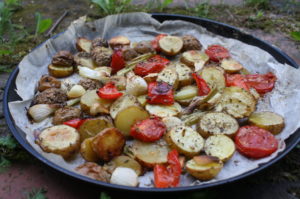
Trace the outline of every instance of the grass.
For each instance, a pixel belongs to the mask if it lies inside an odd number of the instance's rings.
[[[30,191],[30,192],[26,194],[26,199],[48,199],[45,194],[48,192],[43,188],[39,188],[41,189],[34,189]]]

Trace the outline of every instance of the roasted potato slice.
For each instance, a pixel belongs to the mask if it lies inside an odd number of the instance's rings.
[[[74,70],[73,66],[64,67],[58,66],[54,66],[53,64],[49,64],[51,65],[48,65],[48,71],[51,76],[58,78],[60,78],[69,76],[73,74]]]
[[[91,52],[92,41],[88,39],[83,37],[79,37],[76,42],[76,47],[78,51],[81,51],[89,53]]]
[[[186,168],[187,172],[196,178],[200,180],[210,180],[217,176],[223,167],[223,163],[217,158],[212,156],[202,155],[200,156],[196,156],[192,159],[187,162],[186,164]]]
[[[118,36],[111,38],[108,43],[109,43],[110,47],[113,49],[118,48],[122,48],[124,46],[128,46],[130,45],[130,41],[127,37],[123,36]]]
[[[192,70],[191,68],[184,64],[180,62],[176,62],[178,63],[175,63],[175,68],[178,75],[179,87],[186,86],[186,85],[190,85],[193,81],[193,79],[191,75],[193,71]]]
[[[132,125],[136,123],[138,121],[146,119],[150,117],[150,116],[146,110],[139,106],[128,106],[117,113],[117,114],[114,121],[116,128],[118,128],[125,136],[129,136],[130,130]]]
[[[80,104],[82,111],[90,115],[92,115],[94,116],[100,113],[109,113],[109,108],[112,103],[112,101],[100,98],[99,97],[96,92],[96,90],[89,90],[81,97],[80,102]]]
[[[192,129],[192,128],[184,126],[176,126],[173,128],[166,134],[165,139],[171,148],[177,149],[179,153],[183,154],[189,157],[191,157],[198,154],[202,149],[204,145],[204,140],[199,133]]]
[[[141,95],[137,97],[138,102],[144,107],[146,106],[147,102],[147,95]]]
[[[250,93],[243,89],[238,87],[225,87],[224,91],[218,104],[216,105],[215,110],[219,112],[223,111],[224,112],[229,114],[238,119],[250,116],[251,114],[255,109],[256,104],[256,100],[254,98]]]
[[[120,167],[130,168],[134,170],[139,177],[143,172],[143,169],[141,165],[137,161],[130,157],[128,156],[122,155],[114,158],[108,163],[104,166],[104,167],[111,171],[113,171],[115,168]]]
[[[160,73],[159,72],[156,80],[158,82],[164,82],[172,86],[173,90],[176,90],[178,85],[178,75],[175,68],[171,67],[166,67],[168,68],[164,68]]]
[[[197,123],[201,117],[206,113],[202,111],[196,111],[192,113],[187,115],[183,115],[181,118],[181,119],[185,125],[190,126],[195,125],[193,124],[197,124]]]
[[[182,88],[178,91],[175,93],[174,98],[176,100],[189,100],[189,99],[191,100],[196,96],[198,95],[198,87],[193,85],[188,85],[190,86],[186,86]]]
[[[171,130],[172,128],[176,126],[180,126],[184,125],[182,121],[177,117],[170,116],[172,117],[166,117],[162,118],[162,120],[166,126],[167,127],[167,131]]]
[[[93,137],[99,133],[101,131],[107,128],[109,128],[113,127],[113,123],[112,122],[109,118],[104,116],[100,116],[100,117],[88,119],[83,122],[80,126],[78,130],[80,135],[81,141],[85,140],[85,139]]]
[[[55,78],[51,76],[47,75],[43,75],[40,79],[38,83],[38,91],[42,92],[43,91],[49,88],[60,88],[61,86],[61,82]]]
[[[144,79],[148,84],[157,80],[158,76],[158,73],[151,73],[143,77]]]
[[[96,180],[105,182],[109,182],[111,177],[111,174],[109,173],[99,165],[95,163],[91,162],[87,162],[75,168],[75,172],[76,171],[80,174],[91,178]]]
[[[186,64],[186,65],[195,69],[195,71],[198,71],[202,69],[206,62],[207,63],[209,59],[209,58],[205,53],[200,51],[194,50],[189,50],[191,51],[187,51],[182,54],[181,59],[180,59],[182,63]]]
[[[99,160],[99,159],[95,151],[93,150],[92,145],[93,137],[89,137],[91,138],[84,139],[84,140],[81,144],[80,149],[80,153],[81,155],[86,161],[91,162],[95,162]]]
[[[123,151],[123,150],[125,143],[125,138],[124,136],[118,129],[114,128],[106,128],[99,133],[93,138],[92,143],[92,147],[93,149],[97,154],[100,159],[104,161],[108,161],[115,157],[120,155]]]
[[[78,53],[74,56],[74,60],[77,66],[82,66],[90,68],[94,69],[93,68],[97,67],[97,66],[92,59],[90,54],[86,52],[80,52]]]
[[[54,153],[60,155],[65,158],[69,158],[73,155],[79,150],[80,144],[80,138],[79,134],[76,129],[66,125],[56,125],[58,126],[53,126],[45,129],[39,134],[37,139],[36,142],[42,149],[44,151],[50,153]]]
[[[113,119],[115,119],[117,114],[122,110],[128,107],[129,106],[139,106],[139,103],[136,97],[132,95],[128,94],[126,94],[116,100],[111,106],[110,109],[110,114]]]
[[[228,136],[219,134],[220,135],[213,135],[207,138],[205,142],[204,149],[205,153],[208,155],[218,157],[221,161],[225,162],[229,160],[233,155],[235,151],[235,145],[233,141]]]
[[[182,38],[175,36],[165,36],[159,40],[159,46],[162,52],[167,55],[171,56],[176,55],[180,52],[183,47],[183,42]]]
[[[224,72],[230,73],[234,73],[238,72],[243,69],[243,68],[242,64],[235,60],[231,58],[227,59],[223,59],[221,62],[221,65],[220,66],[226,71]]]
[[[226,85],[225,80],[224,74],[224,70],[220,67],[216,66],[206,66],[208,67],[204,67],[200,72],[200,75],[206,82],[211,89],[214,88],[215,88],[220,92],[222,92]]]
[[[238,130],[239,129],[239,125],[236,119],[229,115],[225,113],[219,112],[209,112],[202,116],[198,124],[198,132],[205,138],[211,135],[223,134],[228,136],[233,137]]]
[[[147,167],[153,167],[157,164],[163,164],[167,162],[167,156],[169,151],[169,147],[167,145],[164,140],[161,139],[161,140],[154,142],[147,143],[136,140],[133,141],[132,149],[135,159],[143,165]]]
[[[284,127],[285,126],[284,119],[283,117],[275,113],[271,112],[254,112],[256,113],[252,113],[249,118],[249,123],[269,131],[273,134],[276,135],[280,133]]]
[[[156,115],[163,118],[163,117],[167,117],[176,116],[180,113],[182,108],[181,107],[178,103],[175,102],[173,105],[157,105],[147,104],[146,106],[146,110],[151,114]]]

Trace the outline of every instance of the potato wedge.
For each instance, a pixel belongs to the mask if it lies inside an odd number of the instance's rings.
[[[73,155],[79,150],[80,146],[80,138],[79,134],[76,129],[66,125],[56,125],[58,126],[53,126],[45,129],[39,134],[37,139],[36,142],[42,149],[44,151],[48,153],[54,153],[60,155],[65,159],[69,158]]]
[[[93,137],[89,137],[91,138],[84,139],[84,140],[81,144],[80,149],[80,153],[83,158],[88,162],[95,162],[99,160],[99,159],[96,153],[93,149],[92,147],[92,143]]]
[[[231,58],[227,59],[223,59],[221,62],[221,65],[220,66],[226,71],[224,72],[230,73],[234,73],[238,72],[243,69],[243,68],[242,64],[235,60]]]
[[[141,165],[137,161],[130,157],[128,156],[122,155],[114,158],[104,166],[105,168],[112,172],[115,168],[120,167],[130,168],[134,170],[139,177],[143,172],[143,169]]]
[[[124,46],[128,46],[130,45],[130,41],[127,37],[123,36],[118,36],[111,38],[108,43],[109,43],[110,47],[113,49],[118,48],[122,48]]]
[[[285,126],[284,119],[283,117],[275,113],[271,112],[254,112],[256,113],[252,113],[249,118],[249,123],[269,131],[273,134],[276,135],[280,133],[284,127]]]
[[[182,121],[177,117],[172,117],[172,116],[170,117],[166,117],[162,118],[162,120],[166,126],[167,127],[167,131],[171,130],[172,128],[176,126],[180,126],[184,125]]]
[[[152,168],[153,167],[157,164],[163,164],[167,162],[167,157],[169,150],[169,148],[164,140],[161,139],[161,140],[154,142],[149,143],[143,142],[136,140],[133,141],[132,149],[135,159],[139,162],[144,166]]]
[[[180,90],[175,93],[174,98],[176,100],[191,100],[196,96],[198,95],[198,87],[193,85],[189,85],[189,86],[182,87]]]
[[[193,71],[192,70],[191,68],[184,64],[180,62],[176,62],[178,63],[175,63],[175,68],[178,75],[179,87],[186,86],[186,85],[190,85],[193,81],[193,79],[191,75]]]
[[[233,155],[235,151],[235,145],[233,141],[228,136],[219,134],[220,135],[213,135],[207,138],[205,142],[204,149],[205,153],[208,155],[218,157],[221,161],[225,162],[229,160]]]
[[[58,78],[66,77],[69,76],[73,74],[74,70],[73,66],[66,67],[54,66],[53,64],[49,64],[51,65],[48,65],[48,71],[51,76]]]
[[[175,102],[173,105],[168,105],[170,106],[164,105],[157,105],[147,104],[145,108],[151,114],[156,115],[163,118],[163,117],[167,117],[176,116],[180,113],[182,108],[181,107],[178,103]]]
[[[239,129],[239,125],[236,119],[229,115],[225,113],[219,112],[209,112],[202,116],[199,122],[197,127],[198,131],[202,136],[206,138],[211,135],[215,135],[219,134],[226,135],[230,137],[233,137]]]
[[[156,80],[158,82],[164,82],[172,86],[173,90],[176,90],[178,85],[178,75],[175,68],[171,67],[166,67],[168,68],[164,68],[160,73],[159,72]]]
[[[250,116],[251,114],[255,109],[256,104],[256,100],[254,98],[250,93],[243,89],[238,87],[226,87],[223,93],[219,102],[215,107],[215,111],[222,112],[222,111],[229,114],[238,119]]]
[[[81,141],[83,141],[88,138],[94,137],[96,135],[101,131],[107,128],[109,128],[113,127],[113,123],[112,122],[109,118],[104,116],[100,116],[100,117],[88,119],[83,122],[80,126],[78,130],[79,132]]]
[[[125,138],[124,136],[118,129],[114,128],[106,128],[99,133],[93,138],[92,143],[92,147],[93,149],[97,154],[100,159],[104,161],[108,161],[115,157],[120,155],[123,151],[123,149],[125,145]]]
[[[175,36],[165,36],[159,40],[159,46],[162,52],[167,55],[172,56],[176,55],[180,52],[183,47],[183,42],[182,38]]]
[[[220,67],[214,66],[207,66],[209,67],[205,67],[200,71],[200,75],[206,82],[211,89],[214,88],[215,88],[220,92],[222,92],[226,85],[225,80],[224,74],[224,70]]]
[[[136,123],[138,121],[146,119],[150,117],[149,113],[141,107],[139,106],[133,105],[135,106],[129,106],[125,108],[118,112],[116,116],[114,121],[116,128],[120,130],[125,136],[129,136],[130,130],[132,125]]]
[[[93,68],[97,67],[97,66],[92,59],[90,54],[85,52],[80,52],[76,54],[75,53],[74,60],[75,61],[77,66],[82,66],[90,68],[94,69]]]
[[[190,67],[191,67],[197,71],[201,70],[206,63],[208,62],[209,58],[205,53],[200,51],[194,50],[189,50],[191,51],[187,51],[182,54],[180,61]]]
[[[196,156],[192,159],[187,162],[186,164],[186,168],[187,172],[196,178],[204,181],[214,179],[212,178],[216,177],[223,167],[223,163],[218,158],[210,156],[202,155],[200,156]]]
[[[180,153],[185,155],[189,157],[191,157],[200,153],[200,152],[203,148],[204,144],[204,140],[199,133],[192,129],[192,128],[184,126],[176,126],[169,131],[168,132],[165,137],[166,142],[169,144],[170,148],[176,149]]]
[[[91,52],[92,42],[92,41],[88,39],[83,37],[79,37],[76,42],[76,47],[78,51],[81,51],[89,53]]]
[[[96,92],[96,90],[89,90],[81,97],[80,102],[80,104],[82,111],[90,115],[92,115],[94,116],[100,113],[109,113],[109,107],[111,106],[112,102],[113,101],[103,99],[98,96]]]
[[[158,77],[158,73],[151,73],[143,77],[144,79],[148,84],[152,82],[156,81],[157,77]]]

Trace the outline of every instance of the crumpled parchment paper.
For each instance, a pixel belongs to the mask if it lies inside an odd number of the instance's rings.
[[[281,151],[285,148],[284,140],[299,128],[300,124],[300,71],[288,65],[283,65],[278,62],[268,53],[257,47],[251,46],[234,39],[229,39],[210,33],[204,28],[198,25],[183,21],[166,21],[161,23],[152,18],[151,15],[144,13],[130,13],[132,14],[115,15],[109,16],[89,23],[85,23],[84,17],[74,21],[66,31],[53,38],[48,40],[29,54],[20,62],[19,67],[20,71],[16,80],[17,92],[23,101],[9,102],[10,111],[15,121],[16,125],[26,133],[26,138],[36,151],[51,161],[64,168],[71,170],[85,161],[79,155],[71,161],[67,162],[58,155],[43,152],[38,145],[34,144],[34,131],[51,125],[51,118],[40,123],[30,124],[26,116],[26,110],[34,96],[38,80],[43,74],[47,74],[47,66],[51,62],[52,56],[61,50],[68,50],[74,53],[76,52],[75,43],[77,37],[86,37],[90,39],[100,36],[106,39],[119,35],[123,35],[129,37],[132,42],[137,42],[143,40],[152,40],[157,34],[164,33],[175,35],[184,35],[188,34],[193,35],[201,41],[204,49],[209,45],[214,44],[219,44],[228,48],[233,58],[239,61],[252,73],[265,73],[271,71],[278,77],[275,89],[260,100],[256,110],[267,110],[275,112],[281,115],[285,118],[285,127],[282,133],[276,136],[280,141],[280,146],[278,150],[270,156],[259,160],[254,160],[243,157],[238,152],[227,162],[222,170],[216,178],[207,182],[201,182],[186,174],[182,177],[181,186],[187,186],[226,179],[236,176],[259,167],[259,164],[267,162],[274,158]],[[149,172],[139,178],[141,187],[152,187],[151,181],[153,178],[152,172]]]

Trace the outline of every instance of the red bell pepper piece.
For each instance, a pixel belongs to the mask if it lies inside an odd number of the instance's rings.
[[[168,105],[172,105],[174,102],[174,97],[173,93],[172,86],[164,82],[150,82],[148,86],[148,91],[147,102],[150,104],[157,104]]]
[[[119,92],[113,82],[108,82],[106,85],[101,88],[100,87],[97,91],[97,93],[100,98],[107,99],[116,99],[123,95],[123,93]]]
[[[158,55],[156,55],[146,60],[148,61],[142,62],[136,65],[134,70],[135,74],[141,76],[145,76],[151,73],[158,73],[162,71],[165,66],[166,65],[170,62],[169,60]]]
[[[199,74],[193,73],[192,74],[192,75],[196,82],[198,89],[199,96],[204,96],[209,94],[210,93],[210,89],[205,80],[198,75]]]
[[[123,68],[125,67],[125,61],[122,54],[122,50],[120,49],[119,49],[115,51],[114,52],[112,56],[111,65],[110,65],[112,69],[112,72],[113,74],[117,72]]]
[[[168,153],[168,164],[167,166],[165,165],[158,164],[154,166],[154,184],[156,188],[161,188],[176,187],[178,186],[180,182],[181,166],[178,155],[178,152],[174,149]]]
[[[84,121],[88,120],[86,119],[82,119],[76,118],[78,119],[73,119],[62,123],[65,125],[67,125],[77,129],[84,123]]]

